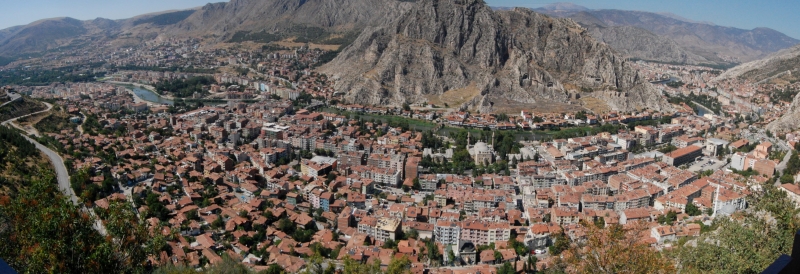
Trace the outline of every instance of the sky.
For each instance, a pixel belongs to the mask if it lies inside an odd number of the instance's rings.
[[[41,19],[59,17],[70,17],[82,20],[88,20],[100,17],[110,19],[124,19],[148,13],[180,9],[187,9],[202,6],[208,3],[219,2],[228,2],[223,0],[105,0],[0,0],[0,6],[3,13],[0,17],[0,29],[4,29],[12,26],[28,24]]]
[[[574,0],[570,2],[592,9],[612,9],[637,10],[655,12],[670,12],[688,19],[711,22],[718,25],[750,29],[757,27],[768,27],[782,32],[800,40],[800,1],[794,0],[674,0],[670,1],[656,0]],[[3,14],[0,18],[0,29],[18,25],[24,25],[40,19],[58,17],[72,17],[83,21],[100,17],[111,19],[123,19],[146,13],[177,9],[184,9],[202,6],[210,2],[223,2],[223,0],[59,0],[0,0]],[[534,8],[543,6],[558,1],[534,0],[485,0],[490,6],[517,6]]]

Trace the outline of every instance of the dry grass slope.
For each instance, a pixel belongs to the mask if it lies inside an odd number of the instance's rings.
[[[581,100],[585,108],[586,108],[592,112],[598,114],[607,113],[611,111],[612,109],[602,100],[597,98],[587,97],[583,97],[579,100]]]
[[[427,95],[428,103],[438,105],[447,105],[456,107],[462,104],[471,100],[476,96],[480,95],[480,90],[474,82],[469,85],[463,88],[450,90],[440,95]]]

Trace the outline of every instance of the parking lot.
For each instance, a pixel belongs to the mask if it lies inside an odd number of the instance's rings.
[[[696,161],[691,165],[689,166],[688,170],[694,172],[709,170],[716,170],[724,168],[728,161],[721,161],[715,158],[703,157]]]

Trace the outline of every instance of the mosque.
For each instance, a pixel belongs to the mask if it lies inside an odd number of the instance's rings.
[[[494,144],[489,145],[482,141],[478,141],[475,145],[468,145],[467,148],[470,155],[474,160],[476,165],[488,165],[493,163],[495,158]],[[467,143],[470,144],[470,136],[468,132],[468,138]],[[492,140],[494,140],[494,132],[492,135]]]

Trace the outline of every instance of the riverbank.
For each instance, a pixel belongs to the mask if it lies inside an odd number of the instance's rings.
[[[704,116],[704,114],[709,113],[716,115],[718,114],[716,113],[709,108],[695,101],[692,101],[698,109],[698,116]]]
[[[162,96],[156,93],[154,87],[147,85],[140,84],[136,83],[127,82],[107,81],[103,81],[106,83],[117,85],[124,87],[129,94],[133,97],[135,103],[145,103],[151,107],[161,106],[165,104],[170,105],[174,104],[174,98],[171,96]],[[136,89],[140,89],[142,91],[152,93],[151,97],[157,98],[156,100],[144,98],[138,94],[137,95]]]
[[[146,103],[149,107],[153,107],[160,106],[163,104],[160,104],[153,102],[145,100],[139,97],[132,89],[128,88],[126,88],[126,92],[128,92],[133,98],[135,103]]]
[[[150,85],[146,85],[137,83],[129,82],[108,81],[104,81],[102,82],[107,83],[125,86],[132,86],[141,88],[146,89],[152,92],[157,94],[160,98],[171,100],[175,100],[174,96],[168,95],[161,95],[156,92],[156,88]]]

